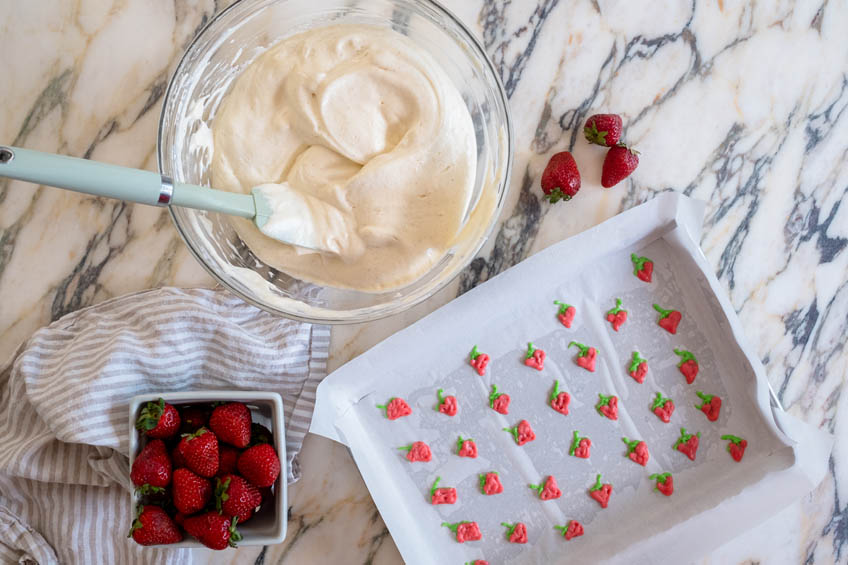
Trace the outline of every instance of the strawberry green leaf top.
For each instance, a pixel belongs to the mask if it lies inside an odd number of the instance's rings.
[[[593,486],[588,489],[592,492],[600,490],[604,487],[601,481],[602,476],[600,473],[596,475],[596,481]]]
[[[632,351],[632,358],[631,363],[629,367],[629,372],[633,372],[637,371],[641,363],[647,362],[647,360],[641,357],[638,351]]]
[[[568,349],[569,348],[573,345],[578,347],[580,356],[586,356],[588,353],[589,347],[581,343],[575,341],[571,341],[568,345]]]
[[[663,309],[662,307],[657,304],[653,304],[653,308],[660,313],[661,317],[661,318],[665,318],[671,315],[672,312],[677,311],[674,309]]]
[[[639,272],[644,268],[646,262],[652,262],[652,260],[646,257],[641,256],[637,256],[635,253],[631,253],[631,260],[634,266],[634,275],[638,276]]]
[[[654,480],[658,480],[662,482],[664,482],[671,476],[671,472],[663,472],[665,473],[653,474],[649,475],[649,479]]]
[[[569,455],[576,456],[577,454],[577,450],[581,447],[581,443],[585,440],[590,443],[589,437],[581,437],[578,430],[573,431],[573,436],[569,451]]]
[[[711,394],[706,394],[701,391],[696,391],[696,395],[700,398],[702,402],[700,404],[696,404],[695,407],[700,410],[706,405],[710,404],[715,396]]]
[[[665,397],[658,391],[654,400],[652,404],[651,410],[664,407],[665,403],[672,399]]]
[[[643,440],[630,440],[626,437],[622,437],[622,441],[627,445],[628,449],[628,454],[634,452],[637,447]]]
[[[438,488],[438,485],[441,480],[441,476],[437,476],[430,490],[430,494],[431,498],[431,500],[433,496]]]
[[[677,365],[678,368],[688,361],[692,361],[697,363],[696,357],[689,351],[679,349],[675,348],[674,353],[680,356],[680,361]]]
[[[615,300],[616,306],[613,308],[607,311],[607,314],[617,314],[617,313],[622,311],[627,312],[627,310],[624,310],[621,306],[623,301],[619,298],[615,298]]]
[[[527,350],[526,351],[525,355],[525,359],[530,359],[533,355],[536,349],[533,344],[532,342],[528,342]]]
[[[477,359],[477,357],[481,354],[478,350],[478,346],[474,345],[470,353],[470,358],[473,360]]]
[[[738,445],[739,444],[744,440],[743,438],[733,435],[729,434],[728,434],[720,436],[722,440],[726,440]]]
[[[568,309],[568,308],[572,307],[572,305],[556,300],[555,299],[554,304],[558,306],[558,314],[565,314]]]
[[[673,446],[675,448],[684,443],[689,441],[692,437],[700,437],[700,432],[693,434],[687,433],[684,427],[680,429],[681,434]]]

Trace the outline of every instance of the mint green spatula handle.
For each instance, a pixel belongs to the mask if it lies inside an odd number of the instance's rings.
[[[176,182],[157,173],[65,156],[0,145],[0,176],[68,189],[79,192],[157,206],[175,205],[252,218],[257,214],[253,196],[249,194],[240,194]]]

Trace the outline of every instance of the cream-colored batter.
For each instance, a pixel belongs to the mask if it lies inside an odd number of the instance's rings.
[[[407,38],[391,30],[361,26],[341,25],[312,30],[284,40],[255,60],[237,80],[214,120],[213,185],[218,188],[246,193],[259,184],[284,183],[286,191],[299,191],[304,198],[300,210],[318,210],[314,216],[302,212],[295,218],[305,222],[304,228],[327,239],[328,249],[335,245],[339,253],[321,253],[281,243],[264,235],[249,220],[233,219],[241,238],[265,262],[292,275],[321,284],[370,291],[382,291],[403,286],[422,276],[442,257],[458,235],[472,198],[476,161],[476,146],[472,120],[458,90],[438,64]]]

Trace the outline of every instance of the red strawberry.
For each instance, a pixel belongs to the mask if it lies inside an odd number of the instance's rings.
[[[227,445],[221,445],[219,448],[219,465],[217,475],[220,476],[225,474],[234,473],[236,470],[237,461],[241,452],[235,448]]]
[[[490,495],[498,494],[503,492],[503,487],[501,483],[497,472],[492,471],[484,474],[479,474],[480,489],[483,494]]]
[[[219,440],[239,448],[247,447],[251,439],[251,424],[252,420],[249,408],[241,402],[229,402],[214,408],[209,420],[209,426]]]
[[[192,514],[200,510],[204,507],[211,497],[212,491],[211,483],[206,479],[197,475],[188,469],[181,468],[174,471],[172,492],[174,505],[178,511],[186,515]]]
[[[727,449],[731,456],[736,462],[740,462],[744,455],[745,449],[747,448],[748,442],[744,439],[740,437],[728,434],[729,435],[722,435],[720,439],[729,441]]]
[[[559,389],[559,382],[555,381],[553,389],[549,398],[551,407],[556,411],[564,415],[568,415],[569,411],[570,396],[566,391],[560,392]]]
[[[574,520],[570,520],[565,526],[554,526],[555,529],[560,530],[562,534],[566,540],[571,540],[572,538],[582,536],[584,533],[584,528],[578,521]]]
[[[620,298],[615,298],[616,306],[606,312],[606,320],[610,322],[614,331],[618,331],[619,329],[627,319],[627,310],[622,309],[621,306],[622,302]]]
[[[639,440],[628,440],[625,436],[621,439],[628,447],[628,451],[627,456],[634,462],[645,467],[649,459],[649,453],[647,444],[643,441]]]
[[[719,417],[722,401],[720,397],[714,395],[706,394],[698,390],[696,394],[702,401],[700,405],[696,404],[695,407],[703,412],[709,421],[716,421]]]
[[[155,439],[147,443],[134,461],[131,470],[131,479],[133,484],[137,486],[148,485],[147,491],[155,493],[162,492],[162,488],[170,484],[171,480],[172,466],[166,446],[161,439]]]
[[[617,184],[629,176],[638,166],[639,160],[637,151],[620,143],[609,149],[603,163],[601,183],[604,188],[609,188]]]
[[[398,397],[391,397],[387,405],[375,405],[379,408],[385,411],[385,415],[389,420],[393,420],[410,415],[412,411],[406,401]]]
[[[432,505],[445,504],[454,504],[457,499],[457,493],[455,487],[436,487],[442,478],[437,476],[430,490],[431,503]]]
[[[183,454],[181,450],[182,443],[180,442],[171,450],[171,454],[172,464],[173,469],[181,468],[185,467],[185,460]]]
[[[665,472],[667,473],[655,474],[649,475],[649,479],[656,480],[656,490],[666,496],[671,496],[674,490],[672,473]]]
[[[183,525],[186,518],[186,515],[180,512],[176,512],[173,518],[174,522],[177,524],[181,526]]]
[[[594,372],[597,353],[596,349],[593,347],[588,347],[576,341],[572,341],[568,345],[569,349],[572,345],[576,345],[579,349],[579,354],[576,360],[577,365],[591,372]]]
[[[205,408],[190,406],[184,406],[180,408],[181,420],[180,433],[184,434],[196,432],[199,428],[206,426],[208,419],[208,413]]]
[[[456,397],[451,395],[449,396],[444,396],[443,389],[439,388],[437,392],[438,399],[440,404],[437,409],[440,413],[450,416],[456,415],[458,408],[458,403]]]
[[[684,350],[674,349],[674,352],[681,357],[681,359],[677,366],[678,366],[679,370],[684,376],[688,384],[692,384],[697,376],[699,369],[699,365],[697,360],[691,352]]]
[[[497,393],[497,385],[492,385],[492,391],[489,398],[490,407],[500,414],[507,415],[510,401],[509,395],[502,393]]]
[[[543,370],[546,355],[543,350],[535,348],[532,343],[528,343],[528,347],[525,356],[524,364],[529,367],[533,368],[540,371]]]
[[[574,306],[560,302],[555,300],[554,304],[559,306],[557,316],[562,325],[566,327],[566,328],[570,328],[574,318],[576,314],[576,310]]]
[[[678,324],[681,322],[682,315],[679,311],[671,309],[667,310],[662,308],[655,303],[652,307],[660,313],[660,317],[658,321],[658,325],[667,331],[672,334],[676,334]]]
[[[221,550],[231,547],[236,547],[236,542],[241,541],[242,537],[236,529],[238,518],[231,519],[214,511],[210,511],[203,514],[186,518],[184,522],[184,530],[210,549]]]
[[[561,498],[562,492],[559,488],[555,479],[553,476],[548,476],[544,484],[534,485],[536,484],[529,484],[528,487],[537,491],[541,500],[546,501]]]
[[[581,458],[589,458],[590,456],[591,440],[586,437],[579,437],[579,431],[573,431],[573,439],[570,447],[569,454]]]
[[[595,483],[589,490],[590,497],[596,500],[602,508],[607,508],[610,496],[611,496],[613,485],[608,483],[606,484],[601,484],[601,474],[597,474]]]
[[[635,351],[632,354],[632,359],[629,368],[629,375],[641,385],[644,381],[647,375],[648,367],[647,360],[646,360],[640,356],[639,352]]]
[[[481,539],[482,535],[476,522],[466,521],[451,524],[443,521],[442,526],[448,527],[451,531],[455,533],[457,543],[463,543],[466,541],[476,541]]]
[[[652,411],[656,414],[658,418],[665,423],[669,423],[670,419],[675,407],[671,399],[663,397],[661,393],[657,391],[656,397],[652,404]]]
[[[611,420],[617,420],[618,402],[618,398],[613,395],[604,395],[599,393],[599,400],[595,407],[597,412],[601,415],[606,417]]]
[[[474,345],[470,354],[469,364],[478,371],[478,375],[483,376],[485,375],[486,368],[490,360],[490,356],[487,354],[478,352],[476,344]]]
[[[521,446],[536,439],[536,436],[527,420],[521,420],[516,427],[508,428],[503,428],[504,431],[509,431],[513,436],[517,444]]]
[[[584,126],[584,135],[589,143],[603,146],[612,147],[619,143],[622,131],[622,121],[619,115],[613,114],[596,114],[589,117]]]
[[[153,505],[138,505],[136,517],[132,524],[128,537],[132,537],[137,543],[144,546],[176,543],[182,541],[183,537],[178,527],[170,517],[161,507]]]
[[[182,452],[186,467],[203,477],[212,477],[217,473],[219,461],[218,446],[217,436],[205,428],[201,428],[193,434],[184,435],[177,448]]]
[[[281,471],[281,464],[276,452],[272,446],[267,444],[261,444],[249,448],[242,453],[239,458],[237,464],[237,468],[240,474],[252,484],[257,487],[267,487],[274,484]]]
[[[631,260],[634,266],[634,275],[638,277],[642,281],[650,283],[652,280],[652,274],[654,265],[652,260],[651,260],[646,257],[637,256],[634,252],[631,255]]]
[[[680,436],[673,446],[677,450],[686,455],[689,459],[694,461],[696,457],[696,453],[699,445],[699,441],[700,433],[693,435],[686,432],[685,428],[681,428],[681,434]]]
[[[238,475],[228,474],[217,479],[215,492],[216,502],[216,509],[225,516],[238,519],[240,524],[252,517],[255,510],[262,502],[262,496],[257,488]]]
[[[546,199],[552,204],[556,203],[562,200],[568,201],[579,191],[581,183],[580,174],[573,156],[567,150],[555,154],[551,157],[541,177],[541,187]]]
[[[176,434],[180,426],[180,417],[178,412],[175,407],[169,404],[165,403],[164,399],[160,398],[154,402],[148,402],[141,411],[135,424],[136,429],[142,432],[150,438],[168,438]]]
[[[525,524],[520,522],[515,524],[502,523],[500,524],[508,529],[506,536],[509,542],[514,543],[523,544],[527,543],[527,530]]]
[[[473,439],[464,439],[460,435],[457,442],[457,454],[461,457],[477,458],[477,448],[476,444]]]

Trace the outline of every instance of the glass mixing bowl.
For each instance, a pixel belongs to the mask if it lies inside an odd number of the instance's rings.
[[[407,36],[440,64],[458,88],[474,122],[477,146],[477,170],[472,205],[453,246],[424,276],[407,286],[386,292],[372,293],[319,285],[293,277],[264,263],[245,245],[225,215],[177,207],[170,208],[175,225],[194,256],[216,280],[248,302],[279,315],[316,323],[351,323],[367,321],[398,313],[430,297],[454,278],[472,260],[490,234],[504,202],[509,183],[513,146],[513,135],[504,90],[481,45],[454,15],[430,0],[241,0],[218,14],[192,42],[175,71],[167,89],[158,132],[158,160],[160,171],[176,181],[211,186],[210,165],[213,152],[211,126],[220,104],[235,79],[257,56],[284,38],[309,29],[336,24],[362,24],[389,28]]]

